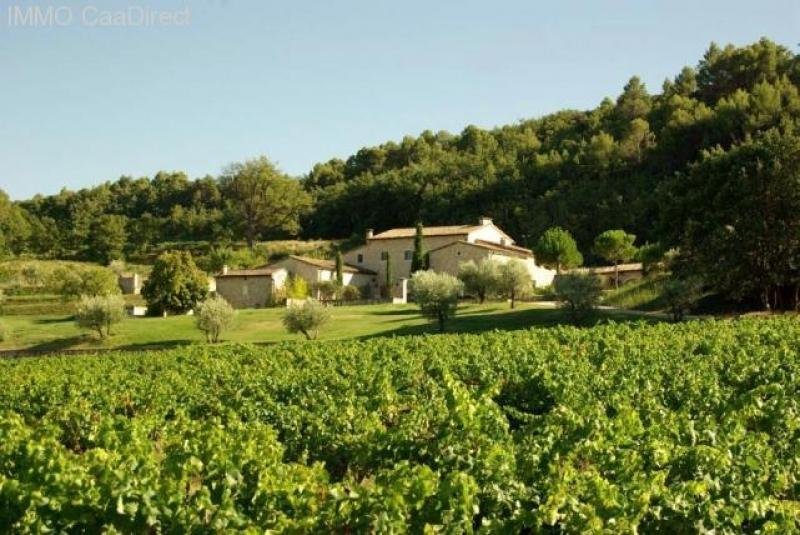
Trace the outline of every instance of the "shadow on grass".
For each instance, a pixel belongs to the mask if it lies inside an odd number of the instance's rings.
[[[52,324],[65,323],[74,321],[74,317],[70,315],[70,316],[57,317],[47,318],[38,318],[33,321],[33,323],[43,325],[48,325]]]
[[[621,323],[643,322],[652,323],[658,323],[660,319],[628,313],[620,313],[613,311],[597,311],[592,316],[576,325],[563,310],[556,309],[528,308],[529,309],[509,310],[507,312],[490,314],[485,309],[479,310],[469,310],[464,313],[457,313],[446,325],[445,334],[478,333],[496,330],[510,331],[526,329],[534,327],[552,327],[560,325],[567,325],[581,327],[590,327],[610,321]],[[363,340],[379,337],[394,336],[405,336],[427,334],[439,334],[438,326],[433,322],[427,324],[406,326],[382,331],[358,337]]]
[[[75,346],[84,342],[88,339],[86,335],[83,334],[75,336],[42,342],[24,349],[35,353],[44,352],[57,352],[71,349]]]
[[[135,343],[116,346],[115,345],[114,350],[123,351],[134,351],[157,350],[162,350],[173,349],[199,343],[196,341],[182,339],[180,340],[168,340],[156,342],[140,343]]]

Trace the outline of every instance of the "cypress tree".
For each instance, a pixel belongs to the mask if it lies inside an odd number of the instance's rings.
[[[421,222],[418,222],[416,226],[416,232],[414,242],[414,248],[411,266],[411,273],[426,269],[425,253],[423,243],[423,226]]]
[[[385,279],[386,293],[388,298],[392,297],[392,288],[393,278],[391,264],[391,257],[389,252],[387,251],[385,262]]]
[[[335,275],[337,284],[341,287],[344,283],[343,278],[343,259],[341,251],[337,251],[335,261]]]

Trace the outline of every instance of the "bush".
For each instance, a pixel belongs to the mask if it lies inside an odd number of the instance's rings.
[[[118,295],[108,295],[106,296],[85,296],[80,299],[76,311],[76,322],[80,327],[95,330],[102,340],[111,334],[111,326],[122,321],[125,315],[123,298]]]
[[[440,332],[444,331],[446,321],[456,313],[459,295],[463,289],[463,283],[452,275],[430,271],[418,271],[411,275],[411,287],[414,294],[415,300],[420,307],[424,316],[437,320]]]
[[[329,300],[337,298],[337,296],[340,290],[340,286],[334,281],[321,281],[315,283],[313,286],[314,292],[318,298],[325,300]]]
[[[305,279],[299,276],[291,275],[286,279],[285,288],[287,298],[296,299],[305,299],[309,294],[309,290],[308,285]]]
[[[346,285],[340,288],[340,299],[344,301],[349,301],[358,300],[362,298],[362,290],[356,286],[352,285]]]
[[[688,278],[690,279],[673,279],[666,282],[663,287],[663,299],[672,317],[673,321],[681,321],[686,313],[697,303],[701,296],[701,283],[696,279]]]
[[[6,333],[6,328],[4,323],[0,322],[0,342],[1,342],[5,341]]]
[[[117,276],[109,269],[101,267],[91,267],[79,269],[70,266],[61,268],[56,271],[55,276],[59,282],[58,292],[64,301],[71,301],[86,296],[102,296],[120,294]]]
[[[317,301],[312,299],[307,299],[304,303],[291,305],[284,313],[282,320],[285,327],[290,334],[301,333],[309,340],[316,339],[319,333],[319,329],[330,320],[330,311],[323,305]]]
[[[219,342],[221,334],[232,326],[234,321],[236,312],[226,300],[220,296],[214,296],[207,299],[198,305],[195,315],[196,324],[199,329],[204,332],[209,343],[215,343]]]
[[[148,313],[152,315],[159,315],[166,312],[173,313],[183,313],[195,308],[197,304],[206,297],[208,290],[208,280],[204,273],[197,268],[190,253],[175,251],[160,255],[154,265],[150,276],[143,286],[141,292],[148,305]]]
[[[465,290],[467,294],[474,297],[481,303],[498,290],[499,265],[497,261],[487,258],[477,263],[471,260],[459,265],[458,278],[463,282]]]
[[[596,308],[601,296],[601,282],[595,275],[587,274],[567,274],[559,276],[554,280],[553,287],[557,299],[568,312],[573,321],[579,321],[585,318]]]

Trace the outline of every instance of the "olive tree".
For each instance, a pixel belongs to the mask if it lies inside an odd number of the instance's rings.
[[[212,296],[198,305],[195,314],[195,318],[198,329],[205,333],[208,343],[215,343],[219,342],[222,333],[230,328],[233,324],[236,313],[232,306],[221,296]]]
[[[498,289],[501,295],[509,299],[511,309],[515,308],[516,300],[526,295],[532,290],[533,282],[526,265],[520,260],[514,259],[499,265],[498,270]]]
[[[573,321],[581,321],[591,313],[598,305],[601,295],[601,282],[595,275],[587,274],[572,273],[559,276],[554,279],[553,287],[556,298],[567,311]]]
[[[411,278],[411,287],[416,301],[420,308],[423,315],[436,320],[440,331],[444,331],[446,321],[455,314],[459,296],[463,289],[463,284],[459,279],[448,274],[431,271],[416,271]]]
[[[294,304],[288,307],[283,315],[282,321],[289,334],[302,333],[309,340],[316,339],[319,333],[320,328],[330,321],[330,310],[317,301],[312,299],[307,299],[301,304]]]
[[[105,296],[85,296],[80,299],[76,309],[76,323],[82,328],[90,329],[96,331],[102,340],[111,334],[111,329],[112,325],[119,323],[124,319],[124,301],[122,297],[118,295],[107,295]]]
[[[485,301],[487,297],[496,292],[498,288],[499,264],[496,260],[486,258],[476,263],[471,260],[460,264],[458,274],[458,278],[463,282],[465,290],[468,294],[475,297],[481,304]]]

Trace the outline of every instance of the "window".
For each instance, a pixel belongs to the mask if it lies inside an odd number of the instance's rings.
[[[410,250],[405,250],[404,253],[404,260],[408,261],[412,260],[412,251]]]
[[[358,254],[357,257],[357,261],[359,264],[363,263],[363,254]]]
[[[389,255],[388,251],[381,251],[380,258],[384,261],[388,259]]]

